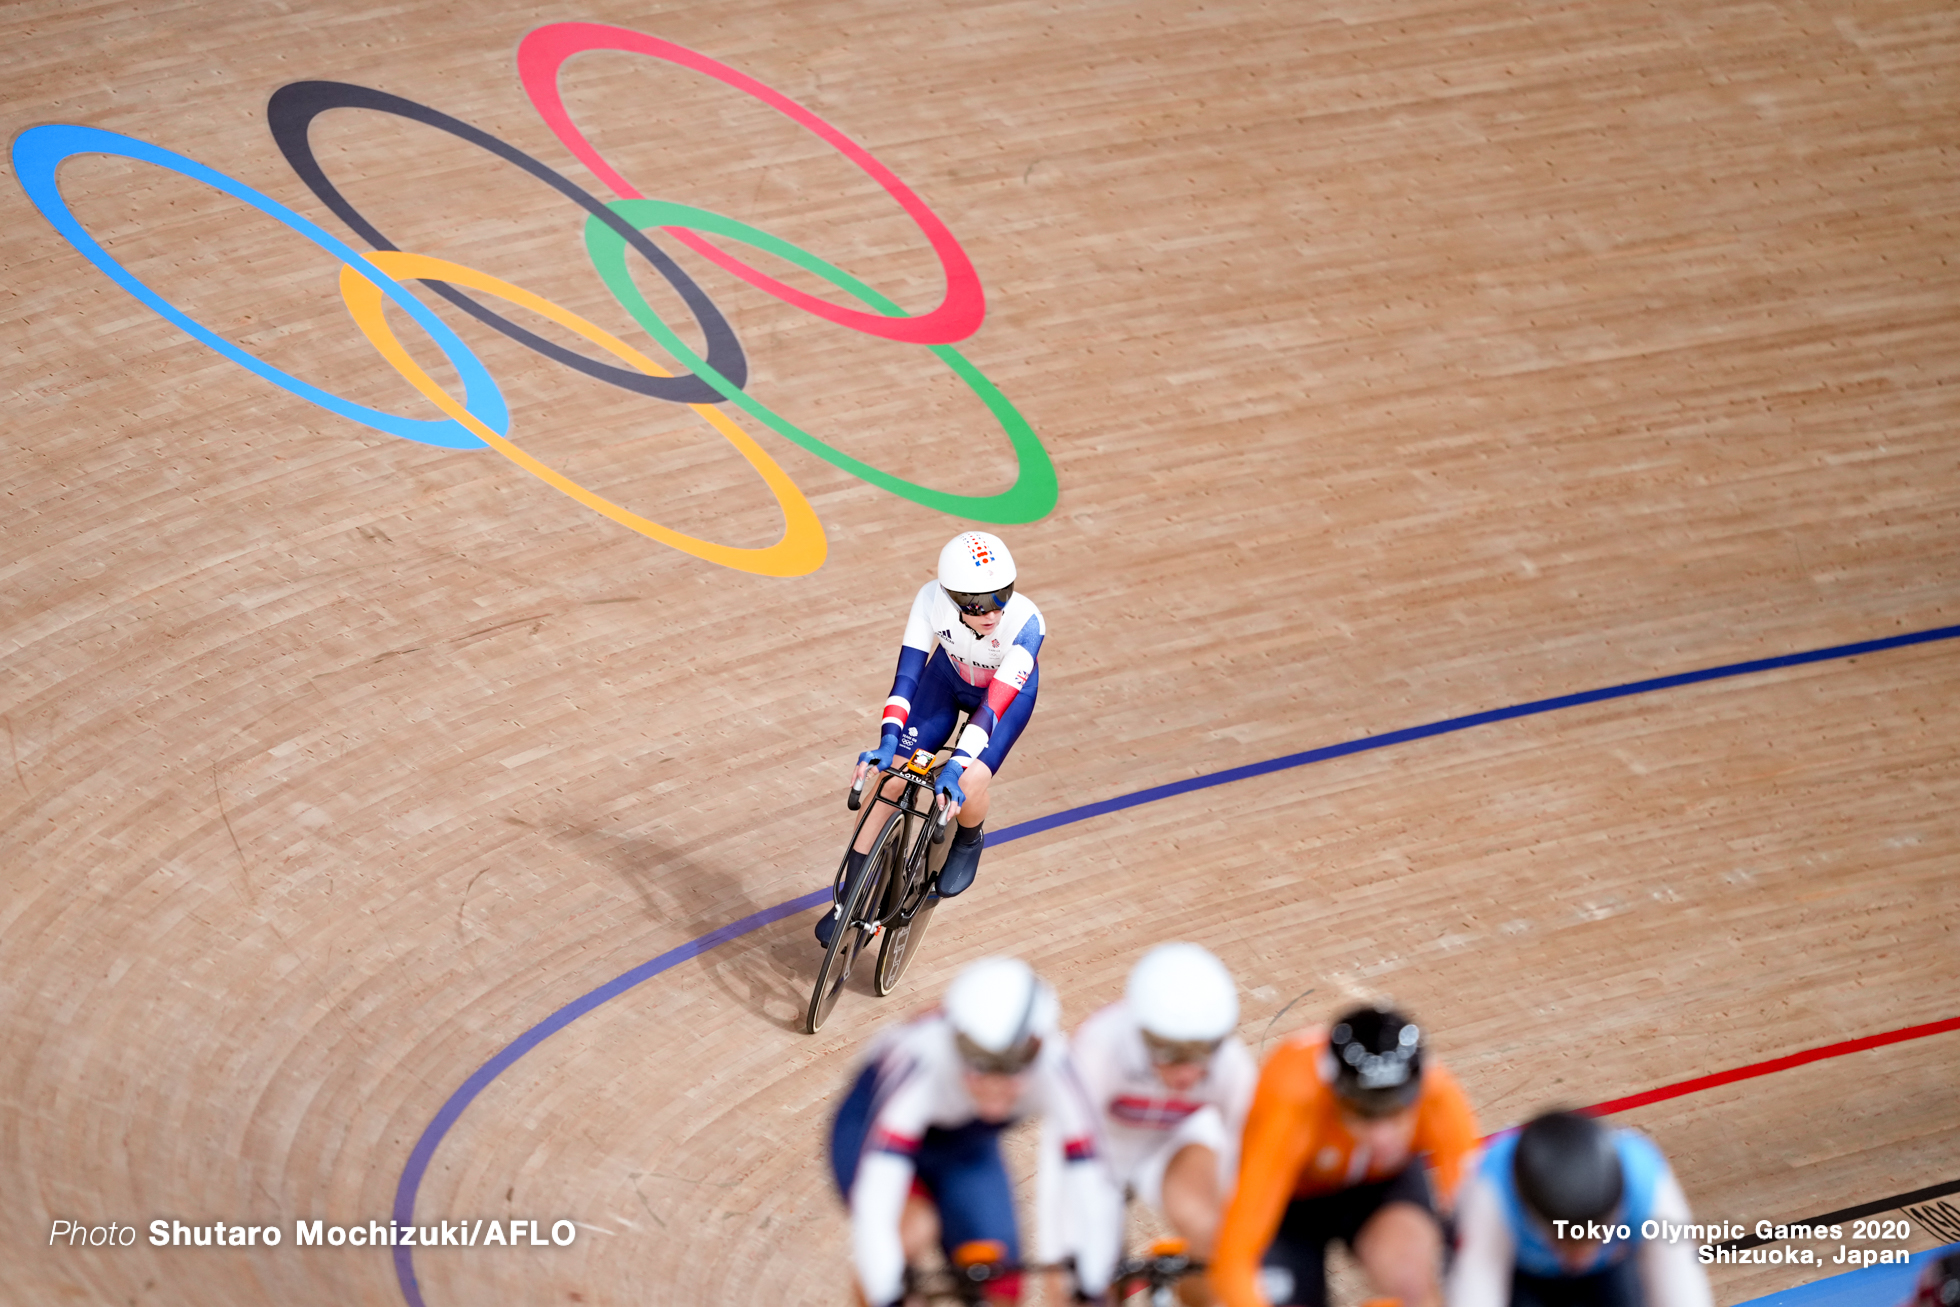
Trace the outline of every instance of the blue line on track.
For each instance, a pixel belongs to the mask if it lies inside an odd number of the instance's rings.
[[[1947,626],[1896,636],[1698,670],[1509,706],[1360,738],[1169,783],[1064,810],[989,833],[986,844],[997,845],[1130,808],[1245,779],[1505,721],[1657,691],[1959,638],[1960,626]],[[508,1068],[545,1039],[601,1005],[674,966],[736,938],[827,902],[827,887],[733,921],[651,959],[558,1009],[485,1062],[444,1103],[413,1146],[399,1181],[392,1214],[398,1224],[411,1225],[418,1188],[440,1143],[475,1098]],[[426,1307],[414,1270],[412,1247],[398,1246],[393,1251],[398,1284],[409,1307]]]
[[[546,1038],[601,1005],[667,969],[710,950],[720,944],[816,906],[830,898],[827,888],[746,916],[656,956],[557,1010],[504,1048],[472,1074],[444,1104],[414,1146],[399,1181],[392,1216],[399,1225],[411,1225],[418,1187],[440,1142],[471,1102],[499,1075]],[[412,1246],[397,1246],[393,1252],[398,1281],[404,1296],[413,1307],[425,1307],[414,1272]]]
[[[1910,1262],[1873,1266],[1839,1274],[1742,1303],[1738,1307],[1907,1307],[1917,1278],[1926,1262],[1960,1249],[1960,1244],[1912,1253]]]
[[[1501,722],[1663,690],[1960,637],[1960,626],[1949,626],[1893,637],[1722,666],[1534,701],[1360,738],[1166,784],[1069,809],[1005,828],[988,836],[987,845],[1003,843],[1098,816],[1224,784],[1324,761]]]

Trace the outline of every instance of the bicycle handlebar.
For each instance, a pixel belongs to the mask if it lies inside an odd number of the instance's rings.
[[[1111,1296],[1117,1302],[1140,1289],[1154,1290],[1171,1286],[1186,1276],[1204,1273],[1208,1264],[1192,1259],[1186,1252],[1154,1253],[1144,1257],[1127,1259],[1120,1263],[1111,1277]]]
[[[971,1304],[984,1302],[988,1285],[1023,1275],[1059,1271],[1074,1272],[1074,1261],[1055,1263],[1016,1263],[1001,1261],[985,1261],[922,1272],[908,1267],[905,1276],[905,1292],[907,1299],[950,1300]]]
[[[867,787],[875,794],[882,786],[885,779],[905,775],[902,764],[895,763],[888,767],[873,770],[867,763],[866,771],[854,780],[847,795],[847,806],[852,811],[859,811],[862,805]]]
[[[952,1300],[970,1304],[985,1301],[986,1285],[1015,1276],[1058,1271],[1076,1274],[1073,1259],[1057,1263],[1019,1263],[988,1261],[924,1272],[907,1268],[905,1284],[907,1296],[928,1300]],[[1171,1286],[1186,1276],[1202,1273],[1207,1266],[1183,1253],[1155,1253],[1121,1261],[1111,1276],[1106,1301],[1119,1302],[1137,1291]],[[1091,1301],[1082,1292],[1078,1281],[1073,1297],[1078,1302]]]

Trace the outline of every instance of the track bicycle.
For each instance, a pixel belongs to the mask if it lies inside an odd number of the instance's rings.
[[[957,1248],[951,1265],[942,1269],[925,1271],[906,1269],[906,1302],[954,1301],[969,1307],[986,1307],[989,1287],[1022,1275],[1059,1271],[1074,1276],[1074,1262],[1016,1265],[1005,1260],[1005,1251],[998,1243],[982,1240]],[[1112,1278],[1106,1302],[1119,1305],[1134,1294],[1147,1293],[1148,1307],[1176,1307],[1175,1285],[1184,1277],[1202,1272],[1205,1266],[1191,1259],[1181,1239],[1156,1240],[1145,1255],[1123,1259]],[[1088,1301],[1077,1289],[1075,1301]]]
[[[1203,1273],[1206,1265],[1190,1257],[1187,1243],[1179,1237],[1154,1240],[1145,1256],[1128,1258],[1119,1263],[1111,1282],[1110,1303],[1120,1304],[1133,1295],[1143,1293],[1148,1307],[1177,1307],[1176,1286],[1184,1277]]]
[[[1006,1248],[1000,1243],[991,1239],[968,1242],[957,1248],[947,1266],[926,1270],[908,1266],[905,1273],[903,1302],[909,1304],[941,1301],[961,1303],[964,1307],[984,1307],[999,1298],[1017,1298],[1019,1277],[1044,1272],[1066,1272],[1073,1276],[1073,1263],[1039,1264],[1018,1264],[1006,1260]],[[989,1288],[997,1289],[990,1297]]]
[[[942,764],[935,751],[922,749],[885,770],[857,778],[846,799],[850,809],[861,813],[833,879],[832,899],[844,906],[815,982],[806,1015],[806,1032],[815,1034],[829,1016],[862,950],[874,940],[880,941],[872,987],[881,998],[894,990],[916,950],[936,903],[937,875],[947,853],[944,844],[951,822],[951,808],[935,803],[934,784]],[[873,814],[882,814],[882,824],[855,884],[846,884],[849,853]],[[894,798],[884,791],[893,779],[903,781],[903,791]]]

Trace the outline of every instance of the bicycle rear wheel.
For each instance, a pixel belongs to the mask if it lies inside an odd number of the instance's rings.
[[[893,918],[883,934],[873,979],[875,992],[881,997],[889,995],[897,985],[911,959],[915,956],[937,901],[935,897],[924,897],[908,922],[898,916],[898,910],[905,902],[923,895],[930,873],[930,817],[921,823],[911,856],[907,858],[904,878],[898,882],[888,917]]]
[[[874,978],[876,993],[882,997],[890,994],[896,987],[911,959],[915,955],[938,900],[929,898],[907,924],[895,924],[884,933]]]
[[[883,901],[888,886],[898,873],[903,823],[899,814],[893,813],[875,841],[855,888],[846,886],[847,901],[818,973],[806,1014],[806,1032],[816,1034],[830,1014],[861,950],[878,923],[865,921]]]

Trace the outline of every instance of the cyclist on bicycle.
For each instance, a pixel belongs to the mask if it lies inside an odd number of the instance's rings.
[[[1045,632],[1044,620],[1033,602],[1015,591],[1016,568],[1006,546],[990,533],[965,531],[941,548],[937,577],[917,591],[906,623],[892,689],[884,710],[879,746],[860,755],[853,782],[923,748],[934,753],[949,740],[961,708],[971,715],[935,785],[940,800],[956,812],[956,824],[938,881],[938,895],[949,898],[962,892],[974,881],[983,843],[990,784],[1032,714],[1038,691],[1038,655]],[[875,819],[863,821],[846,865],[846,890],[860,873],[882,824]],[[840,904],[818,919],[817,940],[827,948],[841,910]],[[894,780],[885,787],[885,797],[895,802],[903,793],[903,782]]]
[[[1686,1198],[1657,1146],[1632,1129],[1608,1130],[1587,1116],[1562,1111],[1546,1113],[1491,1145],[1465,1191],[1459,1208],[1458,1249],[1449,1282],[1450,1307],[1711,1307],[1713,1295],[1692,1241],[1647,1239],[1641,1229],[1650,1218],[1686,1226],[1691,1219]],[[1627,1231],[1627,1238],[1612,1237],[1616,1226]]]
[[[1440,1267],[1443,1239],[1436,1208],[1452,1199],[1480,1136],[1467,1096],[1445,1068],[1423,1055],[1420,1030],[1399,1013],[1376,1006],[1347,1011],[1328,1031],[1310,1030],[1290,1039],[1276,1051],[1261,1072],[1243,1137],[1241,1173],[1221,1226],[1211,1270],[1212,1286],[1227,1307],[1264,1307],[1269,1303],[1319,1307],[1326,1302],[1325,1249],[1335,1239],[1347,1243],[1379,1294],[1399,1299],[1404,1307],[1436,1307],[1441,1302]],[[1433,1197],[1423,1159],[1435,1170],[1439,1194]]]
[[[1153,948],[1132,968],[1123,998],[1093,1014],[1071,1037],[1071,1052],[1091,1102],[1099,1112],[1111,1193],[1102,1210],[1117,1223],[1105,1238],[1120,1243],[1124,1193],[1131,1194],[1162,1216],[1200,1262],[1211,1258],[1225,1196],[1237,1166],[1238,1142],[1259,1071],[1251,1055],[1235,1035],[1239,1012],[1236,985],[1221,961],[1198,944],[1170,943]],[[1061,1134],[1044,1123],[1037,1197],[1039,1207],[1060,1206]],[[1179,1286],[1180,1295],[1193,1304],[1210,1301],[1201,1276],[1189,1276]],[[1043,1223],[1051,1229],[1068,1224],[1066,1217]],[[1053,1260],[1056,1250],[1043,1247],[1043,1260]]]
[[[879,1033],[833,1123],[830,1144],[834,1178],[850,1209],[855,1270],[862,1303],[877,1307],[897,1303],[903,1295],[905,1270],[936,1241],[950,1262],[957,1247],[977,1241],[996,1241],[1017,1264],[1019,1244],[1013,1191],[998,1144],[999,1132],[1027,1113],[1040,1112],[1057,1124],[1070,1162],[1062,1182],[1070,1202],[1093,1206],[1102,1199],[1093,1118],[1057,1029],[1058,1003],[1052,990],[1018,959],[989,957],[965,967],[947,990],[942,1008]],[[1098,1244],[1098,1225],[1068,1241],[1084,1292],[1099,1293],[1106,1287],[1117,1248]],[[1011,1300],[1019,1293],[1019,1276],[1005,1276],[989,1286],[990,1295]]]

